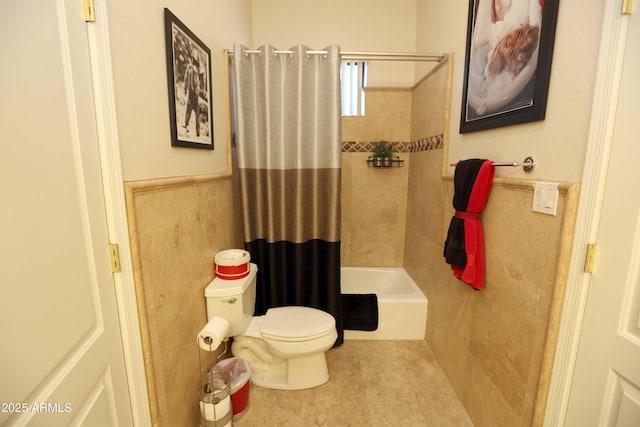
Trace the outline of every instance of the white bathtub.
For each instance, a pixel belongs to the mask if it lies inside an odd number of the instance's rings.
[[[345,294],[367,294],[376,293],[378,301],[378,329],[373,331],[344,330],[346,340],[419,340],[425,338],[425,333],[428,301],[424,294],[402,267],[341,267],[341,292]]]

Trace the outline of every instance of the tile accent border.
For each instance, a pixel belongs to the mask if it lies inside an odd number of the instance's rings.
[[[431,150],[442,149],[444,145],[444,134],[436,135],[420,139],[411,143],[409,149],[410,152],[430,151]]]
[[[429,151],[443,148],[444,134],[435,135],[427,137],[411,142],[387,141],[392,145],[394,152],[402,153],[411,152]],[[342,141],[342,152],[353,153],[365,153],[374,152],[377,141],[370,141],[366,142],[360,141]]]

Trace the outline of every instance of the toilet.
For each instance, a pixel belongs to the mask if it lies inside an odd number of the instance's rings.
[[[274,389],[293,390],[312,388],[326,383],[329,378],[325,352],[332,347],[337,338],[334,316],[314,308],[299,306],[288,306],[268,309],[267,314],[260,316],[253,316],[255,306],[257,266],[251,262],[249,274],[241,279],[228,280],[217,277],[205,288],[205,295],[208,320],[220,316],[229,322],[228,336],[233,337],[232,354],[249,362],[252,370],[251,382],[257,386]]]

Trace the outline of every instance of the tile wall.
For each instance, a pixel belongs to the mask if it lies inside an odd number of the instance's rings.
[[[436,152],[436,158],[441,159],[445,129],[446,110],[448,103],[448,79],[450,72],[450,63],[446,59],[412,88],[366,88],[366,115],[362,117],[343,117],[342,128],[343,151],[342,194],[342,266],[403,266],[407,208],[407,200],[412,197],[409,192],[409,173],[414,152]],[[368,160],[377,141],[386,141],[392,144],[395,156],[402,161],[402,167],[374,168]],[[438,174],[441,166],[439,162],[433,166]]]
[[[443,242],[453,209],[446,206],[430,213],[441,215],[428,222],[423,221],[422,207],[439,196],[445,203],[453,197],[453,184],[450,179],[437,184],[409,204],[407,220],[407,238],[405,244],[405,268],[428,295],[429,307],[427,326],[427,341],[476,426],[507,426],[511,427],[539,425],[542,419],[565,286],[577,206],[578,184],[562,184],[557,217],[532,212],[530,208],[533,195],[532,183],[528,181],[508,182],[498,179],[494,183],[487,205],[482,215],[486,253],[486,288],[478,292],[454,278],[442,255]],[[409,182],[430,180],[414,167]],[[431,159],[425,154],[421,160],[412,157],[412,165],[423,162],[428,165]],[[416,186],[410,185],[409,191],[413,193]],[[477,396],[491,396],[485,400]]]
[[[575,223],[579,184],[562,183],[557,217],[532,212],[533,180],[495,179],[488,202],[482,215],[486,253],[486,288],[478,292],[454,278],[442,255],[447,229],[452,215],[453,179],[442,177],[444,150],[421,150],[410,153],[405,243],[403,265],[429,298],[427,342],[452,384],[476,427],[523,427],[541,424],[554,352]],[[447,129],[445,111],[447,85],[445,76],[433,74],[415,88],[412,100],[412,141]]]
[[[341,254],[343,266],[401,266],[403,260],[409,154],[408,150],[410,133],[411,91],[406,88],[367,88],[366,93],[366,115],[361,117],[343,117],[342,128],[343,151],[342,162],[342,211]],[[367,160],[372,153],[377,141],[385,141],[392,144],[394,153],[403,162],[391,167],[374,168]]]
[[[197,388],[200,366],[207,364],[196,344],[196,335],[207,321],[204,289],[213,277],[213,258],[218,251],[243,245],[234,218],[231,176],[208,176],[131,182],[125,183],[134,272],[153,425],[162,426],[199,426],[198,392]]]

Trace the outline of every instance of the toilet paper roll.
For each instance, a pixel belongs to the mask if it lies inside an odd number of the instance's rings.
[[[201,378],[200,389],[200,398],[201,426],[222,426],[226,427],[230,426],[233,415],[232,408],[232,402],[230,396],[230,386],[231,378],[229,372],[217,371],[211,370]]]
[[[213,316],[207,323],[198,334],[197,339],[199,347],[206,351],[214,351],[228,335],[230,326],[227,320],[223,318]]]
[[[232,409],[230,396],[227,396],[219,402],[215,404],[206,402],[200,401],[200,405],[201,415],[204,420],[209,421],[217,421],[221,419],[230,413]],[[225,427],[229,424],[225,424]]]

